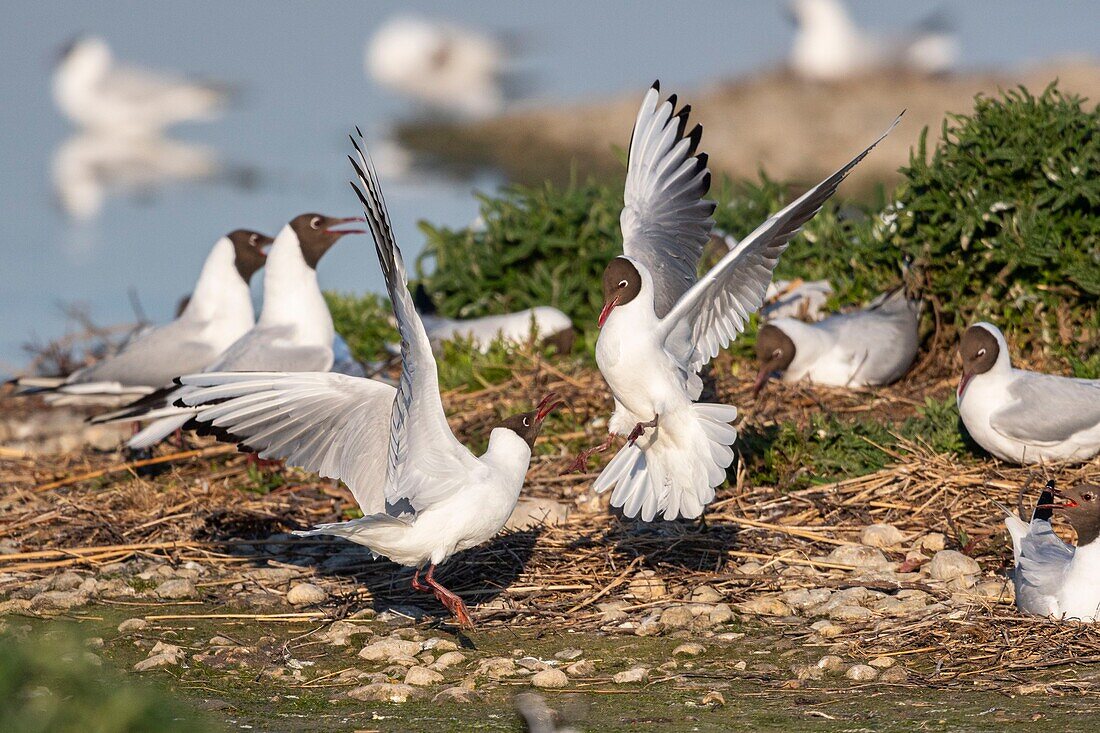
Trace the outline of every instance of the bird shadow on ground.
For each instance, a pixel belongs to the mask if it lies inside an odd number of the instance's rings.
[[[722,571],[728,561],[726,550],[737,543],[739,526],[723,522],[708,522],[705,516],[701,519],[647,522],[624,517],[618,509],[613,508],[609,524],[600,530],[584,533],[568,545],[568,551],[579,552],[596,548],[607,548],[623,567],[639,558],[643,568],[713,573]]]

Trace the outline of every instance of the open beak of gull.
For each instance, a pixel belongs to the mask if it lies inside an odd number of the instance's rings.
[[[366,221],[361,217],[347,217],[349,218],[330,219],[331,225],[325,228],[325,233],[337,235],[356,234],[365,234],[367,230],[361,229],[344,229],[338,230],[333,228],[333,226],[340,226],[351,223],[362,223]]]
[[[536,416],[536,421],[541,423],[552,411],[564,405],[564,401],[559,398],[553,391],[542,399],[537,407]]]
[[[603,307],[599,316],[598,322],[598,326],[602,327],[612,311],[619,303],[619,296],[615,296],[612,300],[608,301]]]

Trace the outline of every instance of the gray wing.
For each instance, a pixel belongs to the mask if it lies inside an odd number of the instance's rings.
[[[991,427],[1003,436],[1023,442],[1041,445],[1061,443],[1079,433],[1100,426],[1100,381],[1075,379],[1031,372],[1018,372],[1019,376],[1010,383],[1007,391],[1013,402],[1006,407],[992,414],[990,420]]]
[[[331,344],[320,346],[306,346],[293,344],[296,328],[291,325],[281,325],[261,326],[257,325],[235,342],[209,367],[209,371],[329,371],[333,361],[333,352]]]
[[[365,515],[385,512],[384,488],[391,406],[397,390],[381,382],[328,372],[267,373],[263,372],[208,372],[181,377],[185,390],[180,398],[185,405],[196,407],[194,420],[196,429],[238,443],[264,458],[280,459],[327,477],[344,480]]]
[[[177,375],[202,370],[218,357],[218,352],[202,339],[199,328],[195,323],[177,320],[160,327],[131,342],[120,352],[75,373],[67,380],[66,385],[101,383],[112,383],[129,386],[146,386],[156,388],[169,384]]]
[[[623,209],[620,216],[624,254],[641,262],[653,276],[655,314],[662,318],[697,279],[700,256],[710,235],[715,204],[704,199],[709,190],[711,178],[705,153],[695,154],[703,131],[698,124],[688,134],[684,134],[690,108],[686,106],[676,113],[676,95],[659,104],[659,84],[655,82],[644,98],[636,120],[631,139]]]
[[[743,331],[749,315],[760,307],[778,259],[792,238],[808,220],[812,218],[850,172],[900,121],[900,114],[889,129],[850,162],[767,220],[730,250],[723,258],[680,298],[662,322],[666,350],[694,373]]]
[[[454,436],[448,424],[439,393],[437,368],[431,344],[407,286],[407,277],[402,255],[395,241],[387,210],[374,167],[353,137],[356,157],[349,156],[358,178],[358,185],[351,184],[362,204],[374,241],[401,338],[402,371],[398,391],[392,405],[386,488],[386,498],[393,503],[406,497],[417,511],[461,489],[470,474],[480,467],[479,461]]]

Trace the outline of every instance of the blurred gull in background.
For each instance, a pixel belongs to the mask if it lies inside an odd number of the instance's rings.
[[[82,37],[75,40],[64,49],[54,71],[53,82],[54,99],[59,109],[76,125],[117,135],[145,135],[157,133],[176,123],[192,120],[207,120],[216,117],[227,102],[228,95],[225,87],[159,72],[117,65],[106,42],[97,37]]]
[[[509,54],[501,42],[489,35],[449,23],[402,15],[386,21],[368,42],[365,53],[365,72],[377,82],[426,106],[434,112],[465,117],[484,117],[499,113],[505,105]]]
[[[788,64],[797,76],[813,81],[837,81],[886,69],[902,70],[923,74],[939,74],[949,72],[954,66],[958,56],[958,45],[955,37],[944,25],[942,17],[934,16],[908,32],[889,36],[873,34],[859,27],[853,22],[841,0],[791,0],[788,7],[797,29]]]

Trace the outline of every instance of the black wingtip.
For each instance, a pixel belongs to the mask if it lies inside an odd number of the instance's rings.
[[[659,79],[655,79],[650,88],[658,92],[660,91],[660,83]]]

